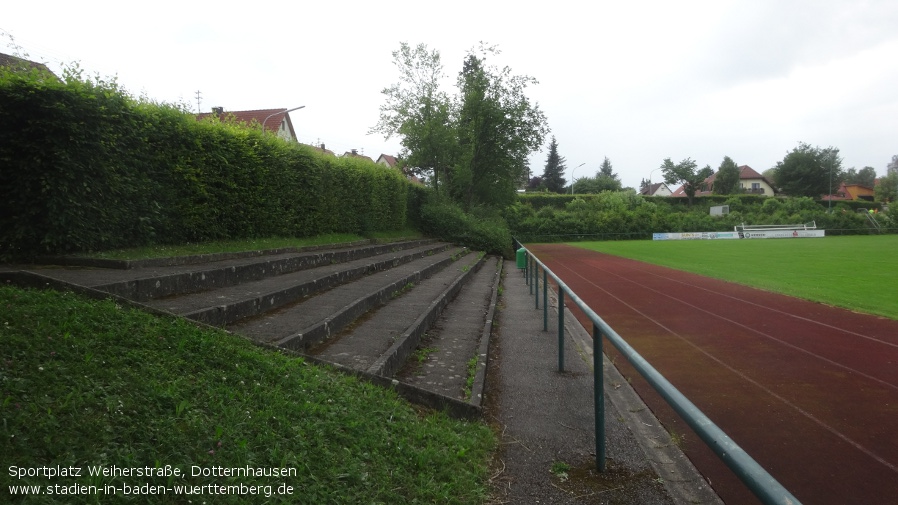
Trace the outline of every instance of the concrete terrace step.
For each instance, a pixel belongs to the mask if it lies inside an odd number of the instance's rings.
[[[413,356],[396,376],[405,383],[447,396],[480,404],[482,391],[475,391],[468,388],[469,362],[476,358],[477,373],[484,373],[487,359],[487,345],[493,321],[501,264],[497,257],[485,258],[484,265],[461,290],[453,302],[449,304],[423,337]]]
[[[409,284],[418,284],[424,279],[444,268],[467,251],[462,248],[451,248],[443,252],[429,256],[389,270],[370,275],[321,293],[311,298],[303,299],[281,308],[253,318],[242,320],[228,326],[228,330],[248,337],[253,340],[301,351],[327,338],[369,310],[386,302]]]
[[[417,345],[421,336],[431,325],[446,305],[454,298],[465,282],[482,263],[479,254],[470,254],[460,259],[449,267],[423,281],[363,319],[355,326],[342,332],[323,344],[310,350],[310,354],[324,360],[376,375],[391,376],[399,369]]]
[[[305,252],[290,252],[259,256],[240,257],[202,264],[175,265],[166,269],[160,274],[147,275],[144,270],[133,271],[139,276],[132,279],[93,286],[97,289],[138,301],[143,301],[175,295],[197,292],[231,286],[266,278],[314,268],[324,265],[346,262],[414,249],[443,250],[449,245],[423,240],[407,242]]]
[[[212,325],[221,326],[283,306],[304,297],[365,276],[372,273],[386,270],[444,252],[447,244],[423,246],[335,264],[327,264],[311,269],[303,270],[212,290],[146,301],[147,305]]]

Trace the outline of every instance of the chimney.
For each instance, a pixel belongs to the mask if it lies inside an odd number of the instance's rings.
[[[223,107],[212,107],[212,113],[217,116],[219,116],[223,114]]]
[[[357,155],[358,153],[357,154],[357,149],[352,149],[351,151],[352,155]]]
[[[321,142],[320,147],[323,150],[327,150],[325,149],[325,145],[323,142],[322,144]]]

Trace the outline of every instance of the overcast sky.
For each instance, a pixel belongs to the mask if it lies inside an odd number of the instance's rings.
[[[339,154],[357,148],[372,158],[400,152],[399,139],[366,133],[377,122],[383,89],[399,79],[391,54],[402,41],[440,51],[447,76],[447,91],[452,92],[466,52],[481,40],[498,46],[502,53],[491,62],[540,81],[527,94],[544,111],[569,170],[577,178],[595,173],[606,156],[625,186],[637,187],[642,179],[661,180],[660,170],[651,174],[668,156],[676,162],[688,157],[716,169],[726,155],[761,172],[773,166],[801,141],[815,146],[840,148],[844,168],[872,166],[880,176],[898,148],[898,0],[748,0],[592,2],[557,0],[552,2],[458,1],[451,2],[389,1],[262,1],[236,4],[204,1],[107,2],[66,0],[6,3],[0,18],[0,52],[12,53],[9,34],[32,60],[46,62],[54,71],[75,61],[91,75],[114,76],[128,92],[162,102],[183,102],[196,111],[198,90],[202,112],[218,105],[230,110],[306,107],[290,115],[301,143],[322,143]],[[545,149],[532,155],[530,170],[540,176],[547,156]]]

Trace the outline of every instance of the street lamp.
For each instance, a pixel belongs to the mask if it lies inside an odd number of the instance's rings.
[[[664,167],[659,167],[655,169],[654,168],[651,172],[650,170],[650,175],[648,179],[648,188],[650,192],[651,190],[652,183],[651,181],[653,172],[661,169]],[[647,195],[650,196],[652,195]]]
[[[302,106],[296,107],[288,110],[275,112],[267,116],[262,122],[262,127],[263,133],[264,135],[265,129],[265,125],[268,119],[269,119],[275,115],[280,114],[286,114],[290,112],[304,108],[306,106]]]
[[[572,170],[571,190],[571,195],[575,194],[574,193],[574,170],[577,168],[581,167],[586,164],[584,163],[582,163],[576,167],[575,166]]]

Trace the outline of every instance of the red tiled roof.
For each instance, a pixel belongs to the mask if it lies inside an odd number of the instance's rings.
[[[236,121],[249,125],[255,123],[262,125],[267,132],[274,133],[278,133],[281,124],[286,118],[287,127],[292,139],[296,138],[295,132],[293,126],[286,108],[281,108],[277,109],[268,109],[244,111],[223,111],[221,115],[225,118],[231,118]],[[214,115],[215,112],[198,114],[196,119],[200,120]]]

